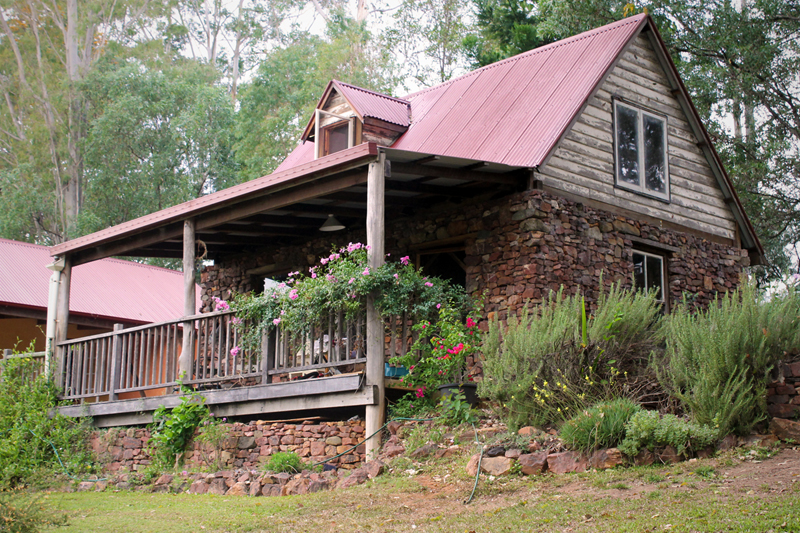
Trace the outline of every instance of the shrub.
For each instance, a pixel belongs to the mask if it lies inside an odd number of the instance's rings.
[[[678,400],[695,421],[718,428],[722,435],[729,433],[746,434],[760,421],[766,417],[766,387],[772,367],[785,353],[800,346],[800,298],[794,290],[766,301],[758,297],[754,284],[747,282],[739,289],[721,297],[704,311],[694,311],[687,300],[675,308],[665,323],[667,345],[664,366],[658,377],[662,385]]]
[[[54,473],[68,473],[76,476],[92,471],[94,467],[92,453],[87,445],[91,421],[87,418],[79,419],[69,418],[56,413],[51,417],[49,413],[57,404],[57,391],[51,380],[44,374],[33,380],[27,377],[31,375],[31,367],[37,363],[25,358],[15,358],[4,362],[3,374],[0,383],[0,487],[12,487],[29,484],[40,484],[45,480],[52,479]]]
[[[594,312],[588,314],[584,298],[576,295],[564,296],[563,289],[532,310],[525,309],[517,316],[511,316],[505,329],[496,319],[490,322],[483,347],[484,363],[484,377],[477,390],[482,396],[499,401],[504,408],[500,414],[512,429],[525,425],[545,425],[568,419],[585,406],[624,395],[627,391],[624,385],[644,368],[652,350],[661,343],[660,312],[654,294],[625,290],[615,283],[608,292],[601,293]]]
[[[305,468],[299,456],[294,452],[276,452],[270,456],[270,458],[265,465],[265,470],[276,473],[299,473]]]
[[[630,418],[642,408],[627,398],[621,398],[608,402],[601,402],[575,416],[563,424],[560,431],[560,438],[569,449],[586,452],[602,448],[616,447],[622,442],[625,436],[625,427]]]
[[[53,511],[50,507],[44,504],[41,497],[34,497],[13,491],[11,492],[0,492],[0,530],[9,533],[35,533],[46,527],[67,525],[67,515]]]
[[[389,408],[390,418],[394,419],[403,418],[425,418],[436,410],[437,406],[434,400],[429,396],[423,394],[419,395],[415,392],[409,392],[397,400],[390,403]]]
[[[213,414],[210,414],[208,419],[202,422],[200,428],[200,433],[194,439],[202,445],[201,456],[204,463],[213,471],[219,470],[224,466],[221,459],[221,454],[225,441],[230,435],[229,429],[224,418],[222,420],[213,418]]]
[[[689,452],[696,452],[716,443],[720,434],[716,428],[710,426],[689,421],[671,414],[661,416],[658,412],[641,410],[632,416],[625,427],[625,438],[618,448],[628,456],[636,456],[644,447],[652,451],[658,447],[673,446],[679,455],[683,455]]]
[[[154,413],[151,428],[151,437],[149,443],[152,448],[152,456],[156,465],[162,468],[170,468],[182,463],[184,453],[193,436],[196,429],[205,420],[209,417],[209,411],[204,398],[181,384],[183,394],[180,399],[181,403],[170,411],[161,405]]]

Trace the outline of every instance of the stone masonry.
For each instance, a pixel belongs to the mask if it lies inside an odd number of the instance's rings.
[[[800,356],[793,360],[783,364],[779,365],[779,369],[778,377],[775,381],[769,384],[767,390],[767,405],[770,416],[778,418],[793,419],[800,418],[800,382]]]
[[[307,421],[299,423],[277,423],[257,421],[248,424],[238,423],[228,424],[231,434],[226,440],[220,455],[224,468],[256,469],[274,453],[292,451],[298,454],[304,462],[312,463],[324,461],[357,445],[355,449],[327,462],[339,468],[354,469],[361,465],[365,458],[364,426],[362,421],[342,422],[321,422]],[[89,443],[108,472],[144,470],[152,462],[148,451],[149,429],[133,428],[121,429],[116,428],[105,431],[95,431]],[[204,457],[213,458],[213,450],[205,450],[196,441],[186,455],[186,467],[205,468]]]

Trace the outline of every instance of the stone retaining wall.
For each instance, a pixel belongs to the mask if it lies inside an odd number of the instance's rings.
[[[324,461],[357,445],[356,449],[328,462],[338,468],[355,469],[364,461],[365,453],[363,421],[323,422],[305,421],[297,423],[277,423],[256,421],[248,424],[238,423],[227,424],[230,429],[230,436],[226,439],[220,457],[222,468],[258,469],[275,452],[294,451],[307,463]],[[140,428],[114,429],[93,432],[90,444],[108,472],[144,470],[152,462],[148,452],[149,430]],[[186,456],[186,465],[188,469],[206,467],[206,460],[214,461],[214,451],[202,448],[196,441]]]
[[[790,419],[800,417],[800,373],[800,358],[780,365],[779,366],[778,379],[768,385],[767,392],[768,411],[771,417]]]

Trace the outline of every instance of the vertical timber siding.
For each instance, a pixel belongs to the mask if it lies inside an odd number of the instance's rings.
[[[708,162],[704,156],[677,99],[672,94],[669,83],[646,34],[640,34],[623,54],[618,63],[544,166],[540,168],[540,179],[550,188],[651,217],[671,222],[689,229],[736,241],[736,224],[731,210],[725,203]],[[670,202],[666,203],[615,187],[614,182],[613,108],[612,97],[618,97],[667,117],[670,185]]]

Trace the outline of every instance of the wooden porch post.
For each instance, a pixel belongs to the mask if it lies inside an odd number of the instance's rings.
[[[70,292],[72,261],[71,256],[64,256],[64,266],[61,272],[60,283],[58,289],[58,299],[56,309],[56,329],[54,343],[54,351],[56,362],[55,374],[54,378],[56,386],[60,388],[64,386],[64,381],[65,347],[58,347],[58,343],[67,340],[68,336],[69,309],[70,299]]]
[[[184,306],[184,316],[187,317],[196,314],[195,304],[196,300],[195,269],[195,219],[184,220],[183,249]],[[194,355],[193,337],[192,332],[193,324],[188,321],[183,323],[183,331],[182,350],[179,360],[179,369],[178,376],[191,381]]]
[[[372,435],[383,425],[385,416],[384,344],[385,333],[382,320],[375,306],[374,296],[367,296],[367,344],[366,380],[367,386],[373,387],[376,392],[375,404],[366,406],[366,436]],[[385,260],[384,242],[385,182],[385,153],[380,153],[378,160],[369,164],[367,188],[367,244],[370,248],[368,254],[368,267],[373,271],[383,265]],[[380,447],[380,437],[376,436],[366,442],[367,459],[376,458]]]

